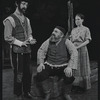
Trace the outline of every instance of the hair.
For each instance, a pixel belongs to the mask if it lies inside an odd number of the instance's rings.
[[[78,16],[82,19],[84,19],[85,16],[83,14],[79,13],[75,15]]]
[[[28,2],[29,4],[29,0],[15,0],[16,3],[19,4],[23,1]]]

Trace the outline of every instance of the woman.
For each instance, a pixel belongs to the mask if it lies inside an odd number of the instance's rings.
[[[83,25],[84,19],[84,15],[80,14],[77,14],[75,17],[75,23],[77,27],[72,30],[70,40],[71,38],[71,40],[74,44],[76,47],[78,51],[78,66],[77,71],[74,72],[74,74],[75,78],[76,78],[74,82],[73,81],[72,91],[77,92],[84,92],[84,90],[87,90],[91,88],[90,76],[91,72],[90,67],[89,57],[87,48],[87,44],[91,41],[91,36],[89,28],[87,28],[87,27]]]

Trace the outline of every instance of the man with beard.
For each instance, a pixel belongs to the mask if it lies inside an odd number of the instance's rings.
[[[49,100],[50,98],[50,92],[51,92],[50,88],[50,84],[48,82],[49,76],[56,76],[60,79],[63,78],[64,83],[68,85],[69,84],[71,84],[74,80],[73,74],[72,71],[73,69],[73,71],[77,69],[77,65],[78,53],[75,47],[69,39],[68,39],[64,36],[65,32],[65,29],[60,26],[56,26],[53,31],[49,39],[48,39],[42,44],[37,53],[37,61],[38,65],[37,69],[37,73],[34,77],[34,80],[36,84],[41,84],[45,94],[45,99],[43,100]],[[65,92],[66,87],[65,89],[64,87],[63,95],[66,100],[72,100],[69,94]],[[69,80],[68,79],[72,80],[68,83]]]
[[[5,41],[6,41],[10,44],[11,50],[11,58],[12,66],[14,73],[14,91],[13,91],[15,96],[17,96],[19,98],[23,97],[23,94],[25,98],[31,98],[30,92],[31,86],[31,78],[30,65],[31,55],[31,51],[30,44],[35,44],[37,40],[33,39],[31,26],[30,24],[30,20],[24,15],[26,10],[28,6],[28,1],[26,0],[18,0],[14,3],[16,4],[16,8],[15,12],[6,18],[3,22],[5,27],[4,30],[4,37]]]

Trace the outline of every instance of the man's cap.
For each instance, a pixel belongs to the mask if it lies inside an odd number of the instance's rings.
[[[56,28],[63,32],[65,36],[66,31],[63,27],[59,26],[54,27]]]

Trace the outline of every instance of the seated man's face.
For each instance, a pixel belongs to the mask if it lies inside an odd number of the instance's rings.
[[[58,42],[59,40],[63,35],[63,33],[57,28],[55,28],[52,33],[51,36],[50,40],[52,41],[50,42]]]

